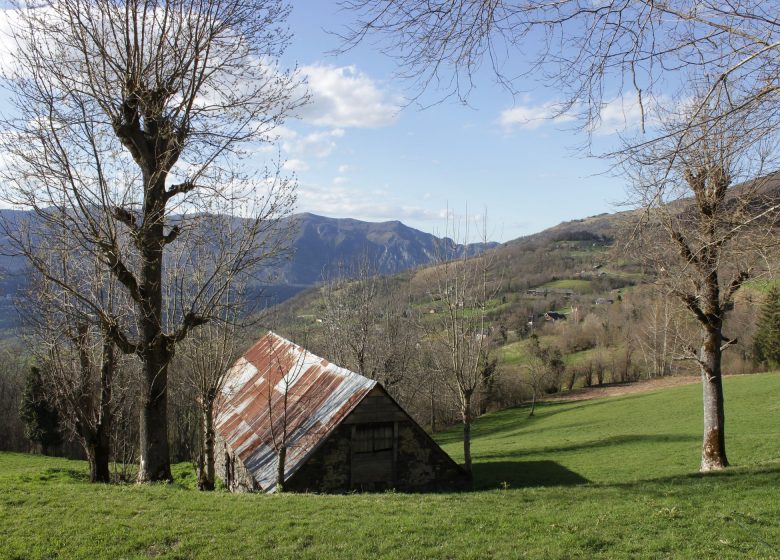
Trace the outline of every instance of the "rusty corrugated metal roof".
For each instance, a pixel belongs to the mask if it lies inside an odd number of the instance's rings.
[[[274,440],[279,442],[286,423],[288,436],[285,469],[285,481],[291,476],[330,433],[375,386],[376,382],[344,368],[338,367],[270,331],[250,348],[233,366],[227,376],[216,420],[216,428],[227,444],[239,457],[263,490],[270,492],[276,487],[277,451]]]

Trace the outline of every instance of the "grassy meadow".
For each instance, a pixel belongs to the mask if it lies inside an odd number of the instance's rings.
[[[545,403],[531,419],[527,409],[512,409],[484,416],[474,429],[475,491],[461,494],[259,495],[204,494],[193,490],[193,471],[188,465],[177,465],[174,485],[91,485],[85,481],[85,463],[19,454],[0,454],[0,558],[394,558],[476,559],[485,558],[780,558],[780,373],[726,378],[727,448],[733,467],[721,474],[697,475],[700,444],[701,402],[699,385],[682,386],[648,393],[588,401]],[[437,439],[457,461],[462,457],[458,430],[437,434]]]

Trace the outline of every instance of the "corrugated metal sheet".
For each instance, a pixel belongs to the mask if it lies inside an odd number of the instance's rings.
[[[285,465],[285,480],[291,476],[330,433],[375,386],[376,382],[324,360],[270,331],[245,353],[233,366],[227,376],[216,421],[216,428],[227,444],[246,466],[264,491],[273,491],[276,485],[277,451],[274,441],[280,442],[286,423],[287,433],[287,453]]]

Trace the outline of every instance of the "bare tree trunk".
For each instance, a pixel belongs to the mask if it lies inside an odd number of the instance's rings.
[[[435,404],[436,406],[435,397],[435,392],[433,386],[430,391],[430,428],[432,433],[436,433],[436,413]]]
[[[138,482],[163,481],[172,481],[170,466],[167,426],[167,361],[164,357],[165,351],[159,347],[160,343],[154,343],[152,348],[145,349],[143,359],[143,370],[144,392],[141,410],[140,423],[140,466],[138,476]]]
[[[96,448],[94,441],[90,440],[86,440],[84,445],[84,449],[87,456],[87,460],[89,467],[89,476],[90,482],[96,482],[97,476],[97,471]]]
[[[532,393],[532,404],[529,416],[530,417],[534,416],[535,412],[536,393],[535,389]]]
[[[91,397],[85,392],[82,399],[82,403],[79,407],[81,418],[77,424],[77,430],[88,459],[90,475],[90,482],[110,482],[110,471],[109,467],[110,457],[111,409],[111,387],[115,365],[112,342],[104,335],[102,350],[98,420],[93,424],[88,419],[84,421],[84,415],[91,416],[92,412]],[[85,323],[78,326],[78,336],[77,341],[82,378],[85,382],[89,379],[92,366],[91,359],[87,349],[88,329]]]
[[[234,467],[233,462],[229,454],[226,449],[223,457],[224,465],[225,479],[224,483],[229,491],[234,491]]]
[[[572,369],[572,371],[567,382],[566,386],[568,391],[572,391],[574,386],[576,382],[577,374],[577,370]]]
[[[171,357],[167,341],[162,331],[162,280],[164,236],[164,219],[165,175],[153,182],[145,173],[146,194],[144,204],[144,219],[141,249],[143,258],[141,280],[144,296],[138,304],[141,309],[141,334],[143,341],[141,356],[143,367],[143,397],[140,422],[140,466],[138,476],[138,482],[163,481],[172,481],[167,428],[167,369]]]
[[[464,465],[465,469],[471,478],[472,475],[471,437],[472,412],[471,411],[471,394],[467,393],[463,395],[462,409],[463,429]]]
[[[215,486],[215,435],[213,419],[213,400],[203,404],[201,423],[203,433],[202,442],[203,448],[199,456],[200,467],[199,480],[198,485],[200,490],[209,491],[214,490]]]
[[[281,493],[284,491],[285,475],[286,451],[287,451],[286,444],[282,443],[278,449],[277,464],[276,493]]]
[[[705,338],[701,349],[700,364],[702,377],[704,424],[702,455],[700,470],[704,472],[721,469],[728,466],[725,444],[725,420],[721,365],[722,352],[721,348],[722,336],[720,329],[714,328],[705,329]]]
[[[115,366],[113,342],[105,335],[103,342],[103,362],[101,368],[99,420],[96,427],[94,442],[94,472],[92,468],[92,462],[90,462],[90,478],[92,482],[110,482],[111,431],[112,427],[112,417],[111,406],[113,377]]]
[[[110,482],[110,471],[109,466],[110,460],[109,447],[98,441],[98,437],[95,433],[95,438],[84,446],[89,466],[89,474],[90,482],[97,483],[106,483]]]

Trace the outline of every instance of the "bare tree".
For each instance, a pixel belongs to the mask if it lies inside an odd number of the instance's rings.
[[[113,276],[134,304],[131,320],[123,322],[64,282],[59,285],[93,312],[120,352],[138,355],[142,364],[139,481],[171,480],[167,424],[167,368],[178,344],[194,328],[209,321],[221,297],[220,279],[239,276],[282,248],[276,241],[280,219],[292,211],[295,183],[271,169],[254,172],[239,171],[237,165],[252,142],[269,141],[274,128],[305,100],[295,71],[283,71],[276,62],[290,40],[284,22],[289,10],[283,0],[218,0],[197,3],[181,0],[135,0],[119,3],[103,0],[62,0],[41,7],[25,3],[15,10],[13,30],[15,63],[5,73],[16,115],[7,121],[2,143],[5,153],[3,199],[15,207],[34,210],[34,219],[25,226],[5,224],[14,252],[27,256],[33,267],[44,273],[35,258],[35,243],[41,223],[60,233],[63,245],[93,255]],[[176,270],[185,277],[194,266],[206,269],[202,285],[179,290],[174,313],[165,313],[164,293],[182,284],[166,275],[169,255],[176,245],[190,246],[197,240],[218,240],[226,231],[241,231],[213,262],[189,262]]]
[[[669,294],[662,290],[657,293],[653,293],[650,301],[645,301],[643,317],[636,329],[627,329],[633,336],[639,348],[649,378],[663,377],[674,373],[675,358],[679,356],[680,328],[678,316],[680,312],[675,302]]]
[[[485,382],[484,369],[488,362],[490,326],[487,317],[489,301],[498,291],[501,283],[494,278],[495,273],[491,255],[469,257],[467,244],[461,248],[446,237],[442,242],[436,264],[430,271],[432,284],[429,293],[432,305],[437,312],[422,316],[421,327],[426,334],[424,341],[430,345],[430,354],[444,381],[458,398],[463,430],[464,462],[466,471],[471,475],[472,471],[471,440],[471,429],[474,413],[473,407],[475,394]]]
[[[208,324],[198,327],[187,340],[179,352],[182,367],[187,381],[195,392],[200,415],[199,422],[197,458],[198,476],[198,487],[202,490],[213,490],[215,486],[215,437],[214,418],[218,412],[215,408],[225,383],[230,367],[237,359],[240,349],[240,342],[237,338],[236,306],[227,301],[223,317],[219,320],[212,320]]]
[[[418,338],[415,322],[408,312],[408,286],[391,285],[391,280],[379,274],[367,255],[361,255],[355,267],[341,266],[336,274],[327,279],[321,289],[324,306],[322,316],[326,339],[325,344],[327,357],[338,364],[379,382],[393,395],[410,372]]]
[[[724,400],[722,382],[722,352],[736,341],[723,333],[726,312],[733,306],[734,295],[747,280],[761,274],[763,257],[776,242],[776,226],[780,200],[777,185],[770,178],[738,183],[742,180],[761,176],[771,150],[763,123],[741,113],[732,113],[729,120],[711,119],[710,114],[726,114],[732,102],[725,87],[718,89],[717,97],[710,96],[711,86],[704,89],[708,105],[717,105],[710,111],[700,112],[701,99],[693,99],[679,114],[666,117],[675,119],[666,130],[679,130],[679,122],[689,123],[679,135],[672,134],[668,140],[628,151],[636,201],[643,210],[638,215],[633,242],[641,257],[656,271],[659,284],[686,307],[699,326],[702,341],[698,349],[689,343],[685,345],[687,356],[698,364],[702,378],[704,409],[704,428],[701,471],[726,468]]]
[[[25,424],[21,418],[23,414],[20,409],[26,386],[29,382],[25,377],[31,375],[26,359],[19,343],[14,343],[0,354],[0,424],[6,428],[0,433],[0,451],[29,451],[29,444],[25,435]],[[34,398],[29,400],[34,402]]]
[[[539,70],[548,85],[556,86],[564,94],[554,114],[578,112],[587,131],[595,130],[604,107],[631,91],[642,116],[642,131],[652,129],[652,136],[636,138],[625,149],[613,154],[640,187],[640,205],[661,213],[645,231],[666,232],[652,237],[643,247],[666,249],[655,253],[662,280],[670,280],[670,291],[680,298],[702,327],[703,343],[696,358],[702,372],[705,406],[705,430],[701,470],[726,466],[721,377],[721,352],[729,343],[722,333],[724,315],[739,287],[753,274],[762,247],[772,242],[775,207],[757,181],[736,191],[729,188],[740,179],[756,179],[766,171],[762,156],[744,166],[746,152],[762,143],[775,151],[771,140],[780,126],[778,95],[780,88],[780,23],[775,8],[756,0],[731,2],[674,0],[629,2],[614,0],[596,3],[586,0],[509,2],[470,0],[342,0],[342,5],[358,13],[358,22],[344,35],[349,46],[376,32],[387,39],[386,52],[399,58],[408,76],[417,80],[421,89],[443,85],[451,93],[467,98],[476,71],[487,61],[497,77],[512,89],[513,77]],[[528,64],[503,64],[535,43],[540,46]],[[691,197],[685,211],[674,212],[669,201]],[[681,108],[675,115],[663,117],[663,109],[673,104]],[[654,245],[661,238],[670,242]]]
[[[76,255],[67,255],[42,247],[38,254],[40,261],[47,263],[47,275],[34,274],[26,297],[19,304],[23,320],[30,331],[29,347],[40,367],[45,398],[55,405],[68,432],[81,444],[89,462],[90,482],[109,482],[111,478],[109,464],[112,456],[111,441],[114,403],[115,374],[119,367],[113,339],[101,326],[90,309],[83,306],[67,291],[59,288],[60,283],[69,283],[96,302],[108,313],[119,316],[115,286],[108,271],[93,261],[94,268]]]
[[[554,346],[541,346],[538,335],[534,334],[530,337],[528,352],[531,362],[523,366],[527,373],[525,383],[530,387],[532,394],[532,401],[529,416],[534,416],[537,399],[547,393],[557,392],[560,388],[563,377],[565,366],[560,349]]]
[[[773,128],[780,124],[777,99],[780,88],[780,21],[774,7],[759,0],[741,0],[726,3],[716,0],[641,0],[637,1],[609,0],[595,4],[589,0],[529,1],[466,0],[341,0],[340,5],[356,15],[356,20],[343,34],[346,49],[371,36],[379,36],[384,52],[398,60],[401,75],[414,81],[416,94],[433,87],[466,100],[480,70],[487,66],[496,79],[516,93],[518,82],[534,75],[563,96],[556,113],[573,111],[582,117],[585,128],[592,131],[598,125],[603,108],[626,95],[628,104],[635,104],[644,116],[655,105],[668,105],[668,98],[686,92],[688,75],[708,73],[727,89],[734,103],[728,112],[761,111]],[[705,110],[713,89],[703,95],[690,117]],[[688,126],[693,120],[677,123],[677,131]],[[709,118],[726,117],[710,113]]]
[[[266,406],[268,415],[271,444],[276,452],[277,458],[276,493],[284,492],[286,463],[286,459],[290,444],[290,436],[301,424],[302,416],[295,413],[293,407],[305,405],[300,399],[307,398],[313,398],[313,393],[305,397],[299,394],[293,394],[292,389],[305,373],[307,365],[306,360],[308,353],[304,347],[301,352],[296,352],[294,358],[290,359],[293,354],[286,352],[272,342],[270,348],[268,379],[266,383]]]

